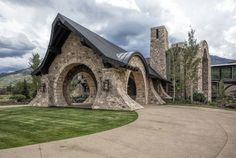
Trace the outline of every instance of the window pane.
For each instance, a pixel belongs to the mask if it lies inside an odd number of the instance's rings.
[[[236,67],[234,65],[233,70],[233,79],[236,79]]]
[[[212,79],[215,80],[219,80],[220,78],[220,73],[219,68],[212,68]]]
[[[231,67],[223,67],[222,69],[221,67],[222,79],[231,79]]]

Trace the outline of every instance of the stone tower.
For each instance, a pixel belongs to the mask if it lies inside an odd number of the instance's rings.
[[[165,52],[168,48],[168,33],[165,27],[166,26],[159,26],[157,27],[151,28],[151,38],[150,55],[150,64],[152,68],[159,71],[162,76],[166,78],[166,54]]]

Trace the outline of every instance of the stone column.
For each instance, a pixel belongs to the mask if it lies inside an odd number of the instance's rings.
[[[168,33],[165,27],[166,26],[161,26],[157,27],[151,28],[151,39],[150,56],[150,64],[152,68],[158,72],[159,71],[162,76],[166,78],[166,53],[165,53],[168,48]]]

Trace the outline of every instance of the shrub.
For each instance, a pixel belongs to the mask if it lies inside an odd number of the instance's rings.
[[[26,96],[25,96],[21,94],[15,94],[17,95],[13,95],[9,98],[18,102],[22,102],[26,100]]]
[[[203,93],[199,93],[195,92],[193,95],[193,99],[194,101],[203,103],[206,102],[206,98]]]

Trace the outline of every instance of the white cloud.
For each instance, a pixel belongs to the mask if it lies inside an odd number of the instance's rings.
[[[236,6],[236,2],[233,0],[224,0],[222,1],[216,5],[216,9],[222,12],[233,12],[234,11]]]
[[[49,40],[51,28],[51,24],[57,13],[59,12],[105,37],[124,48],[128,50],[139,50],[148,57],[150,44],[149,45],[150,27],[161,25],[166,25],[171,39],[175,39],[179,41],[185,40],[190,25],[195,29],[198,40],[207,40],[210,48],[210,53],[212,54],[230,58],[236,58],[236,43],[235,39],[236,35],[235,31],[236,21],[236,0],[193,0],[195,1],[183,0],[179,1],[173,0],[97,0],[69,0],[65,1],[61,0],[20,0],[7,0],[9,1],[0,0],[0,37],[10,37],[11,43],[17,47],[19,46],[19,38],[18,34],[24,34],[30,43],[36,47],[21,57],[14,57],[0,58],[0,67],[5,67],[17,64],[19,68],[27,66],[28,58],[31,52],[38,52],[44,56]]]
[[[140,11],[140,10],[135,1],[136,0],[108,0],[110,1],[106,0],[96,0],[97,3],[101,3],[108,4],[115,7],[121,7],[119,8],[129,9],[133,10]]]
[[[236,26],[234,26],[230,28],[224,32],[225,38],[226,41],[233,44],[236,44]]]

